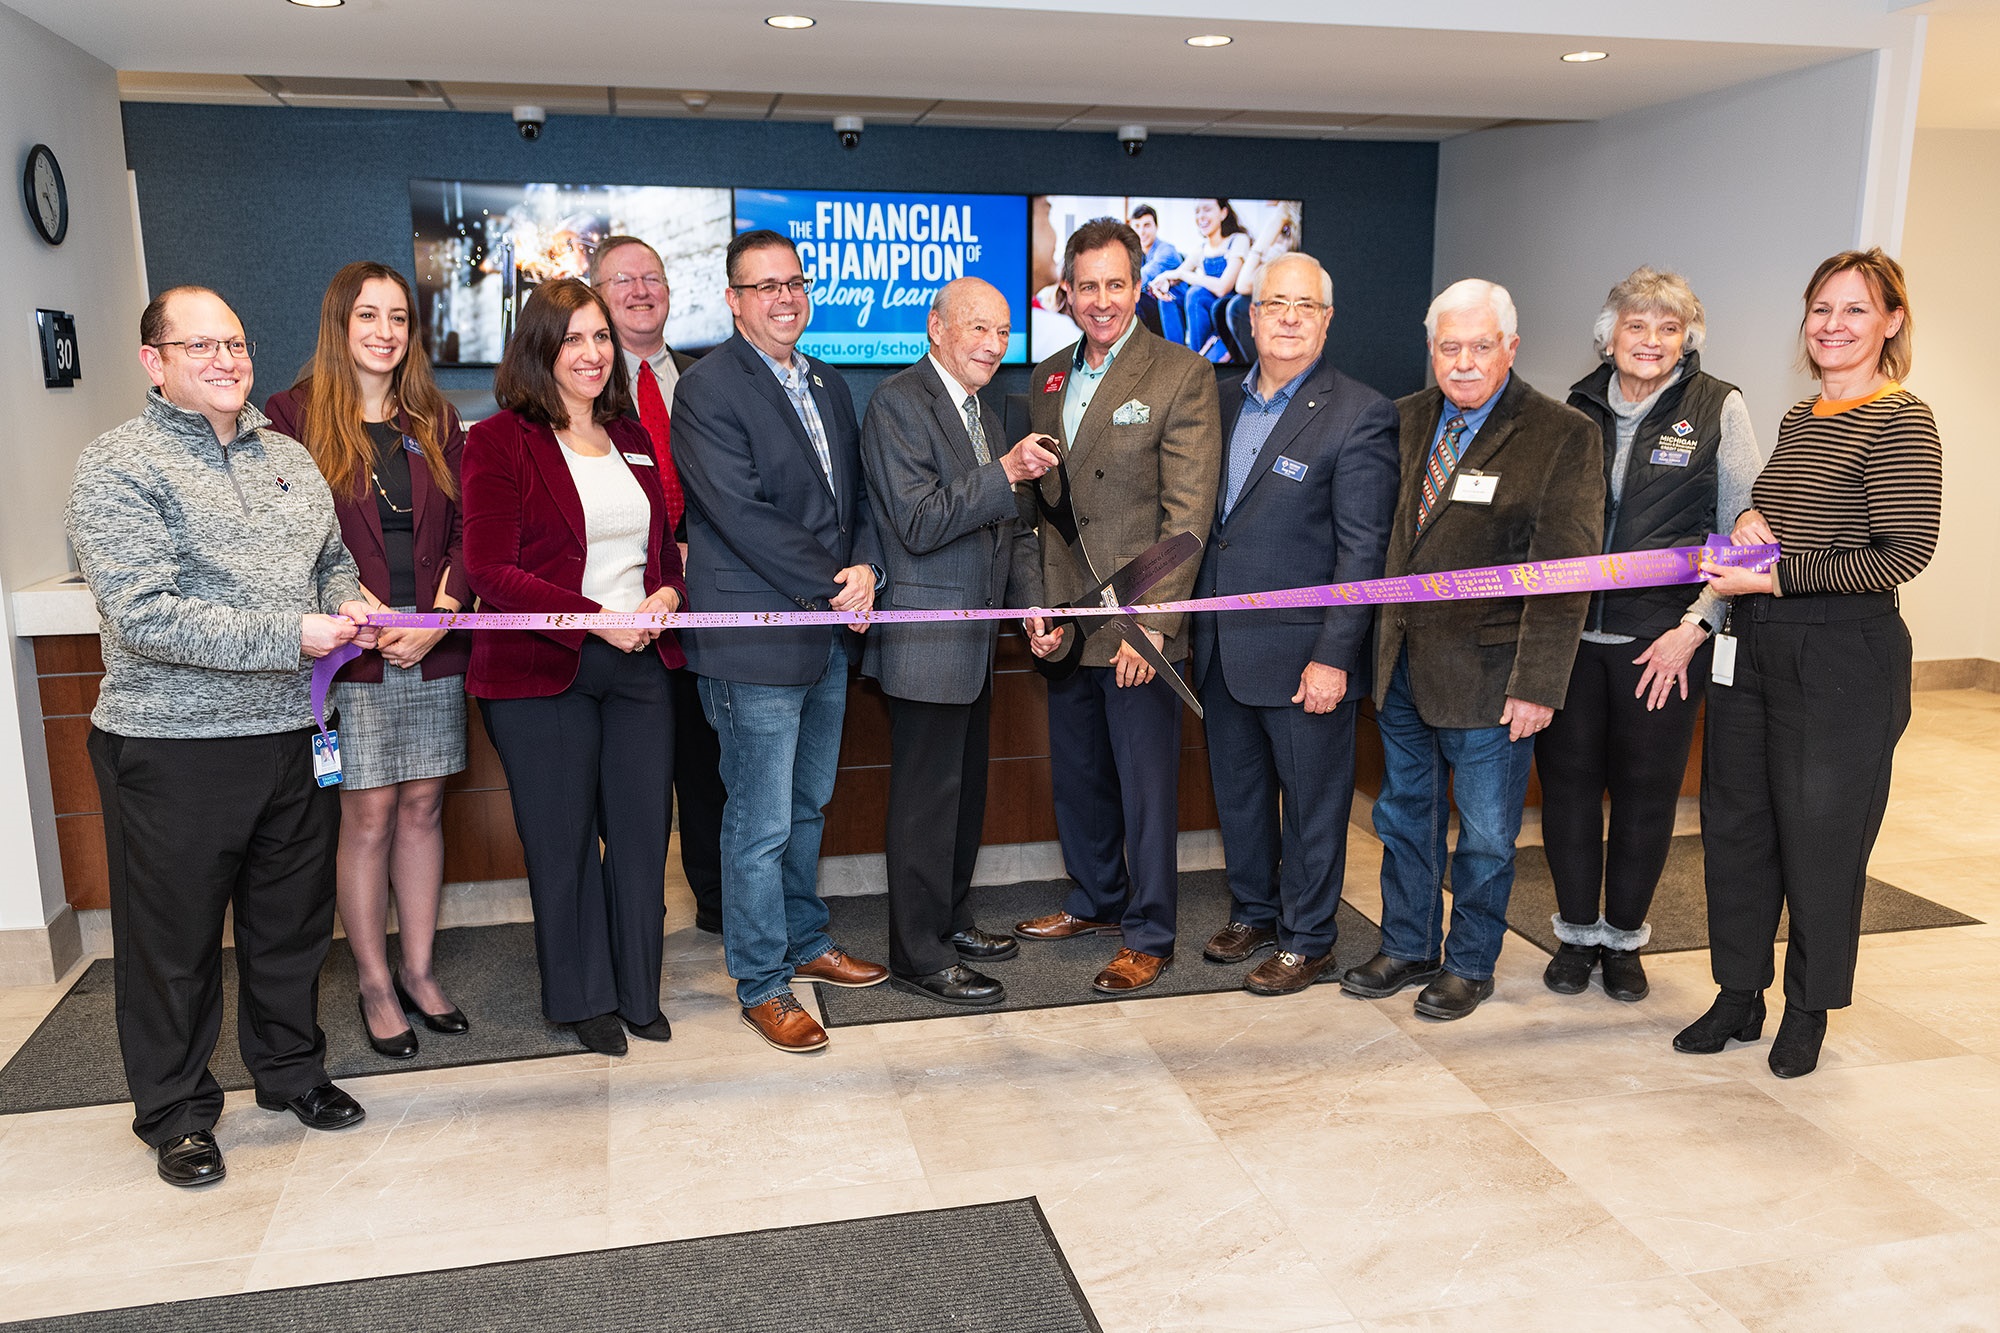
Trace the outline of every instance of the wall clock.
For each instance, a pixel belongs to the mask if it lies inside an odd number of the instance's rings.
[[[29,150],[22,176],[23,197],[31,220],[38,234],[50,245],[60,245],[66,236],[70,215],[66,185],[59,165],[52,151],[45,144],[36,144]]]

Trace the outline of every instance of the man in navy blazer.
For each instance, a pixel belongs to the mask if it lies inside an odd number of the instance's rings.
[[[689,607],[709,611],[865,610],[873,606],[881,557],[858,451],[859,432],[849,390],[834,368],[795,350],[811,316],[810,287],[791,241],[762,229],[737,235],[727,249],[728,300],[737,334],[680,376],[672,414],[675,455],[687,501]],[[823,810],[833,791],[853,636],[839,626],[761,627],[688,631],[682,638],[708,720],[718,733],[726,797],[722,830],[724,954],[747,1024],[776,1049],[800,1053],[824,1047],[828,1038],[789,990],[793,979],[863,987],[886,980],[886,968],[847,956],[826,934],[828,912],[816,893]]]
[[[1288,994],[1311,986],[1332,960],[1353,785],[1357,700],[1366,693],[1370,608],[1335,606],[1199,614],[1193,629],[1193,677],[1204,705],[1209,758],[1232,899],[1230,920],[1203,949],[1208,960],[1233,964],[1276,944],[1277,949],[1245,978],[1246,989],[1264,995]],[[1399,480],[1396,409],[1384,396],[1335,370],[1322,356],[1333,312],[1331,278],[1315,258],[1292,252],[1260,273],[1250,315],[1258,360],[1244,379],[1221,392],[1224,448],[1215,522],[1194,591],[1199,598],[1370,579],[1382,575]]]

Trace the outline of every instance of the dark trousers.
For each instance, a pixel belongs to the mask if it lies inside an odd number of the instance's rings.
[[[958,705],[921,702],[886,696],[891,720],[891,768],[888,798],[886,855],[890,921],[890,968],[899,975],[916,976],[942,971],[959,961],[949,936],[974,925],[968,897],[980,843],[986,802],[991,679],[972,704]]]
[[[1219,653],[1201,688],[1210,767],[1232,900],[1231,920],[1278,931],[1279,947],[1314,959],[1331,951],[1337,934],[1335,918],[1342,891],[1354,777],[1357,704],[1350,697],[1330,713],[1309,714],[1300,706],[1261,707],[1242,704],[1229,693]]]
[[[1643,925],[1670,849],[1679,794],[1712,659],[1712,643],[1698,648],[1688,667],[1689,697],[1683,701],[1676,685],[1661,708],[1651,712],[1635,692],[1644,669],[1631,660],[1646,650],[1647,642],[1608,644],[1581,641],[1564,705],[1536,740],[1535,758],[1543,795],[1543,839],[1563,920],[1590,927],[1602,916],[1614,930],[1635,931]],[[1608,840],[1603,805],[1607,792],[1611,802]]]
[[[703,712],[696,673],[689,669],[670,670],[673,719],[673,794],[678,813],[681,864],[695,902],[698,922],[719,931],[721,922],[721,825],[726,793],[720,774],[720,741]]]
[[[628,654],[593,636],[584,640],[577,678],[565,692],[544,698],[481,701],[482,714],[508,778],[514,814],[527,865],[545,1017],[554,1022],[574,1022],[615,1012],[636,1026],[658,1018],[664,923],[664,882],[674,723],[668,671],[652,649]]]
[[[324,1036],[316,1022],[319,973],[331,940],[340,809],[338,787],[319,788],[312,774],[309,729],[268,735],[209,739],[128,738],[92,729],[87,744],[102,797],[113,932],[116,1017],[126,1078],[135,1106],[134,1132],[151,1147],[216,1124],[224,1094],[208,1069],[222,1020],[221,935],[226,910],[233,907],[240,1049],[261,1099],[289,1100],[326,1081]]]
[[[1172,688],[1158,677],[1142,686],[1119,688],[1112,667],[1081,667],[1067,679],[1048,685],[1053,804],[1066,870],[1076,883],[1063,908],[1081,919],[1122,922],[1125,947],[1157,956],[1169,955],[1174,948],[1177,900],[1177,796],[1182,704]]]
[[[1910,720],[1912,647],[1891,593],[1773,599],[1762,596],[1740,598],[1732,617],[1739,642],[1734,685],[1710,689],[1705,738],[1702,809],[1712,970],[1721,987],[1761,991],[1774,980],[1774,940],[1781,909],[1790,908],[1784,991],[1788,1005],[1816,1011],[1850,1005],[1867,863],[1886,808],[1894,747]]]

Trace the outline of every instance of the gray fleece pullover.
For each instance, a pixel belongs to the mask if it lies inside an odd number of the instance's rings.
[[[195,738],[261,735],[310,727],[310,661],[301,653],[301,615],[335,612],[341,603],[361,597],[356,566],[342,543],[330,492],[302,444],[269,428],[268,419],[246,404],[238,418],[238,437],[225,448],[205,416],[169,404],[155,387],[142,415],[98,437],[79,458],[65,518],[68,536],[99,609],[105,673],[92,721],[102,731],[125,736]]]

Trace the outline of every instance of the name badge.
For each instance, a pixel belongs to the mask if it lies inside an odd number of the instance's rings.
[[[1486,474],[1477,472],[1459,473],[1455,478],[1452,495],[1453,502],[1489,505],[1493,502],[1500,474]]]
[[[339,784],[343,781],[338,732],[336,728],[316,733],[311,738],[313,770],[316,784],[322,788]]]
[[[1308,466],[1281,455],[1276,460],[1272,468],[1273,472],[1296,482],[1302,482],[1307,476]]]
[[[1713,640],[1713,652],[1711,672],[1711,683],[1722,686],[1733,686],[1734,668],[1736,659],[1737,639],[1731,634],[1724,632],[1716,635]]]
[[[402,447],[406,452],[417,455],[422,455],[423,447],[420,441],[408,434],[404,434],[401,438]]]
[[[1650,455],[1650,462],[1655,465],[1663,465],[1683,468],[1689,466],[1692,460],[1693,442],[1662,435]]]
[[[642,453],[626,452],[622,454],[627,463],[636,466],[655,466],[654,459]]]

